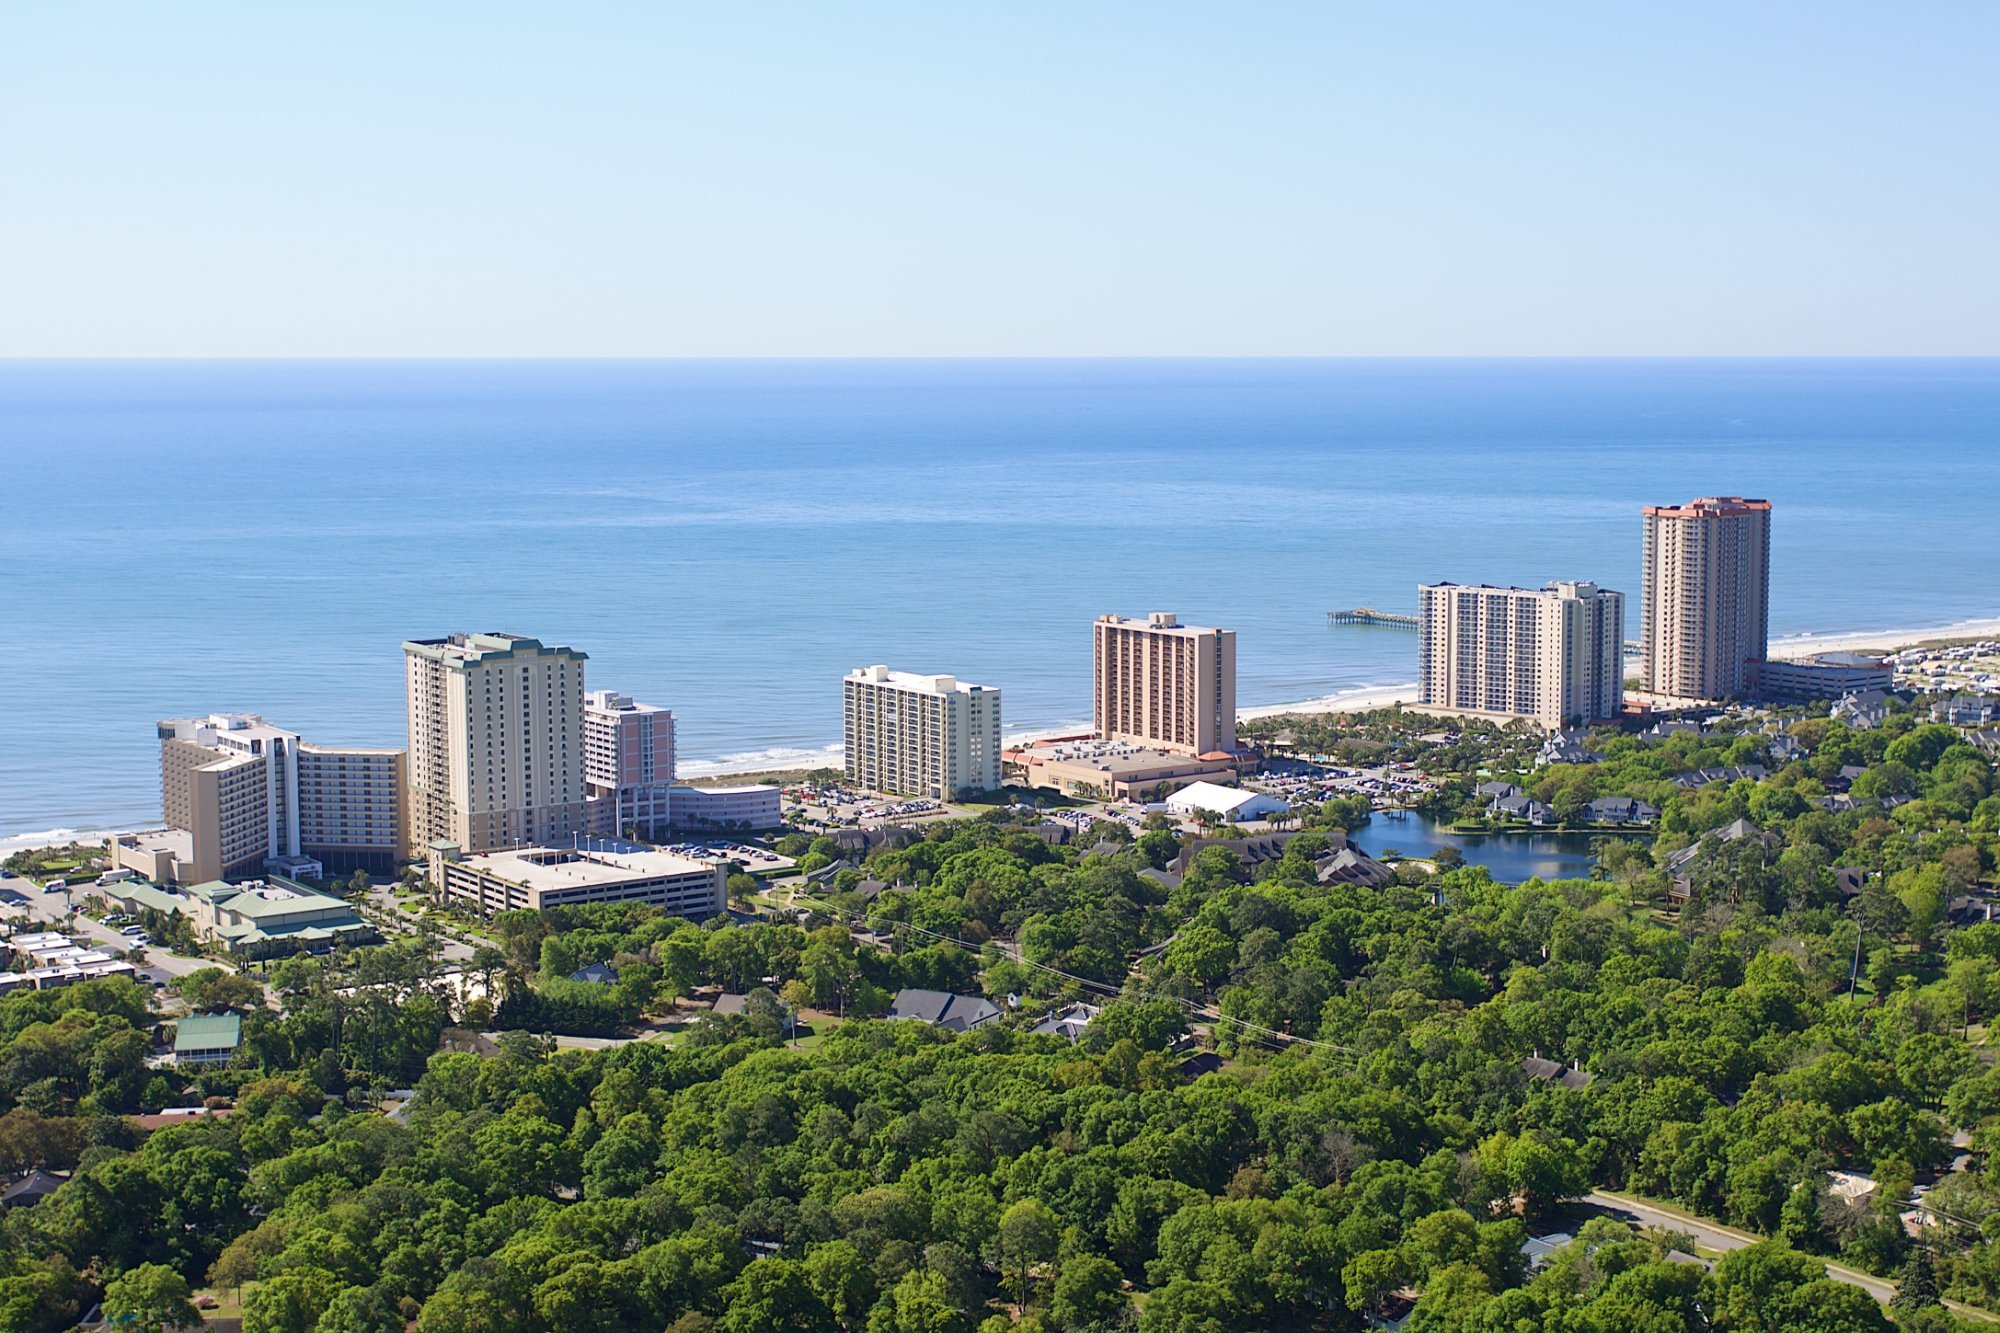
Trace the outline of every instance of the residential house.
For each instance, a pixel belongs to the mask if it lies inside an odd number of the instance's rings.
[[[177,1022],[173,1054],[174,1061],[184,1064],[225,1064],[232,1060],[241,1043],[242,1017],[232,1013],[210,1015],[191,1015]]]
[[[1102,1007],[1081,1002],[1075,1002],[1058,1011],[1030,1030],[1033,1035],[1061,1036],[1074,1043],[1081,1039],[1087,1026],[1102,1012]]]
[[[1583,742],[1583,733],[1574,731],[1556,731],[1547,737],[1537,754],[1534,763],[1537,768],[1553,764],[1589,764],[1601,762],[1602,756],[1589,750]]]
[[[1567,1066],[1555,1061],[1551,1061],[1536,1054],[1523,1059],[1520,1066],[1531,1081],[1547,1083],[1571,1090],[1580,1090],[1588,1086],[1595,1076],[1581,1069],[1580,1062],[1574,1062]]]
[[[1369,887],[1384,887],[1395,882],[1396,877],[1393,868],[1352,847],[1344,847],[1320,858],[1315,864],[1315,878],[1322,884],[1353,884]]]
[[[1650,826],[1658,819],[1659,810],[1648,803],[1629,797],[1603,797],[1588,802],[1584,808],[1584,817],[1591,823],[1633,826]]]
[[[911,988],[898,992],[886,1017],[892,1020],[913,1020],[925,1022],[955,1033],[966,1033],[996,1022],[1001,1016],[1001,1009],[982,997],[968,996],[931,990]]]
[[[1880,690],[1869,690],[1845,695],[1834,703],[1830,710],[1830,716],[1853,730],[1860,731],[1871,730],[1881,726],[1888,716],[1888,695]]]
[[[1957,726],[1980,726],[2000,720],[2000,697],[1966,694],[1958,694],[1936,704],[1933,709],[1933,718]]]

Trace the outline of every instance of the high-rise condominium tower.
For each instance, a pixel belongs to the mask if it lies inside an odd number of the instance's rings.
[[[1134,742],[1195,755],[1233,752],[1236,747],[1236,632],[1209,627],[1181,626],[1172,613],[1151,613],[1144,621],[1116,615],[1103,615],[1094,622],[1094,679],[1093,724],[1098,739]]]
[[[603,690],[586,693],[582,715],[586,785],[592,832],[622,835],[633,829],[649,837],[672,823],[670,790],[674,781],[675,717],[668,708],[636,702],[629,696]]]
[[[968,684],[948,675],[921,675],[877,665],[851,671],[844,679],[844,760],[847,779],[874,791],[949,800],[961,793],[991,790],[1000,787],[1001,691],[995,687]]]
[[[482,633],[406,642],[412,842],[419,851],[438,841],[452,842],[466,855],[523,844],[567,843],[586,830],[583,701],[586,654],[513,634]]]
[[[1623,596],[1582,582],[1555,582],[1539,590],[1443,584],[1420,586],[1420,706],[1441,711],[1533,718],[1550,729],[1613,718],[1622,711]]]
[[[1718,700],[1744,695],[1749,683],[1749,665],[1766,657],[1768,637],[1768,569],[1771,503],[1767,500],[1710,496],[1677,506],[1649,506],[1644,509],[1642,642],[1644,687],[1653,694],[1686,699]]]

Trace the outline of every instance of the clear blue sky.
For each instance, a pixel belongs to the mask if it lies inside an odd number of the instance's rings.
[[[513,3],[23,3],[0,8],[0,355],[851,355],[2000,354],[1999,4],[1986,0],[1921,3],[1246,3]]]

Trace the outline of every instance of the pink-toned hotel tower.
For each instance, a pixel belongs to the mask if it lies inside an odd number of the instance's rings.
[[[1768,500],[1728,496],[1699,498],[1685,505],[1645,507],[1641,633],[1645,689],[1658,696],[1717,701],[1746,695],[1751,683],[1751,665],[1766,658],[1768,637],[1768,576],[1771,504]]]

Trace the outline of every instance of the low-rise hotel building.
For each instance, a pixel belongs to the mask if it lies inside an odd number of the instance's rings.
[[[1619,717],[1623,706],[1623,597],[1583,582],[1557,582],[1540,589],[1441,584],[1420,586],[1419,710],[1502,719],[1529,718],[1551,730]]]
[[[252,880],[239,883],[216,881],[172,889],[136,881],[113,883],[93,890],[115,906],[136,916],[147,912],[188,917],[198,937],[238,957],[263,958],[302,952],[323,952],[339,945],[353,946],[378,941],[379,933],[344,900],[294,884]]]
[[[721,861],[707,862],[612,839],[593,839],[578,847],[528,847],[467,856],[447,841],[429,848],[430,880],[448,897],[484,913],[592,903],[640,902],[698,922],[726,910],[725,867]]]
[[[670,825],[677,831],[728,830],[748,831],[778,828],[783,824],[780,788],[768,783],[709,787],[675,786],[669,790]]]
[[[851,671],[844,679],[844,761],[847,780],[876,792],[951,800],[963,794],[997,789],[1001,784],[1001,692],[998,688],[961,682],[951,675],[921,675],[876,665]]]
[[[1154,801],[1193,783],[1209,779],[1230,780],[1239,772],[1239,761],[1232,758],[1206,759],[1162,748],[1089,738],[1025,745],[1006,752],[1008,778],[1022,785],[1086,799]]]

